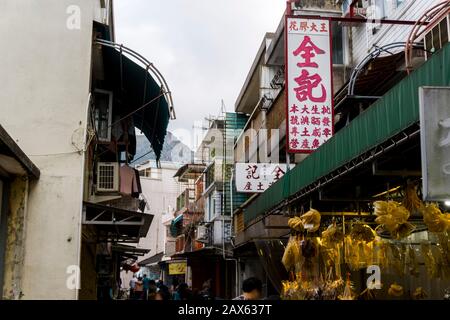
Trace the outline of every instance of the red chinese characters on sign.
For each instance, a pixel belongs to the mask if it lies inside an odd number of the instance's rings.
[[[287,60],[287,104],[288,112],[287,131],[288,137],[287,142],[289,152],[310,152],[318,148],[333,135],[333,100],[331,73],[330,22],[328,20],[318,19],[287,18],[287,50],[286,54]]]

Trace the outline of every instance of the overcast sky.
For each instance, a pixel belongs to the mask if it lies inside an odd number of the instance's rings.
[[[223,99],[228,111],[234,111],[234,104],[247,75],[265,33],[275,32],[285,8],[286,0],[225,0],[219,1],[205,0],[115,0],[115,23],[116,41],[138,52],[155,64],[165,78],[172,92],[177,119],[169,123],[169,128],[175,135],[180,136],[181,129],[192,131],[194,122],[220,113],[221,99]],[[184,137],[183,141],[192,146]]]

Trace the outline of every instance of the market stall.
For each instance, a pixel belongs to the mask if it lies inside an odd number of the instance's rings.
[[[380,195],[367,205],[367,212],[320,212],[312,208],[291,218],[288,223],[291,230],[290,238],[286,246],[282,261],[290,277],[282,282],[282,298],[292,300],[330,300],[383,299],[450,299],[450,214],[443,212],[444,203],[423,203],[419,197],[419,184],[408,182],[403,186],[389,190]]]

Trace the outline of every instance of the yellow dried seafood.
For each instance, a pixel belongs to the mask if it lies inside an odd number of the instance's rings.
[[[301,220],[304,228],[306,229],[308,233],[312,233],[317,231],[319,229],[320,225],[321,217],[320,213],[316,210],[311,208],[311,209],[300,217]]]
[[[300,260],[301,258],[300,246],[298,241],[295,236],[294,238],[292,235],[287,244],[282,258],[282,262],[285,267],[287,271],[292,270]]]
[[[380,228],[387,230],[393,238],[398,239],[403,238],[407,236],[414,230],[414,226],[407,221],[411,213],[401,204],[397,202],[393,201],[375,201],[374,204],[375,211],[374,212],[377,217],[374,221],[379,224],[376,230]]]
[[[450,226],[450,219],[448,214],[443,214],[437,205],[433,203],[425,205],[422,209],[423,219],[428,228],[429,232],[445,232]]]
[[[321,236],[322,242],[325,246],[329,247],[334,245],[334,244],[342,242],[343,238],[344,238],[344,234],[341,228],[336,225],[336,223],[332,223],[325,231],[323,231]]]
[[[376,232],[368,225],[361,222],[357,222],[352,224],[352,229],[350,233],[350,236],[355,240],[364,241],[369,242],[374,240],[376,235]]]
[[[303,220],[299,217],[293,217],[288,220],[288,226],[292,229],[299,232],[302,232],[304,229],[302,221]]]
[[[405,195],[402,202],[403,206],[410,212],[414,212],[418,210],[422,207],[423,203],[418,196],[417,193],[415,185],[412,183],[408,183],[405,190]]]
[[[413,299],[418,300],[426,299],[427,295],[425,292],[422,287],[418,287],[414,292],[412,295]]]
[[[388,294],[392,296],[398,297],[403,296],[403,287],[395,283],[393,283],[388,290]]]
[[[437,276],[438,272],[437,268],[436,261],[432,252],[431,248],[431,244],[424,242],[422,243],[421,244],[421,248],[422,254],[427,272],[429,277],[431,278],[435,278]]]

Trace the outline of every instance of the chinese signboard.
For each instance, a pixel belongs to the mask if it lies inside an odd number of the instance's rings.
[[[333,103],[332,80],[331,41],[330,21],[325,19],[311,19],[286,17],[286,78],[287,130],[287,150],[292,153],[309,153],[315,150],[333,135]]]
[[[282,177],[287,172],[287,164],[257,163],[236,163],[236,187],[238,192],[257,193],[263,192]],[[290,168],[294,168],[292,164]]]
[[[182,262],[178,263],[169,263],[169,275],[176,275],[185,274],[186,272],[187,265],[186,262]]]
[[[420,109],[420,125],[422,161],[422,171],[423,197],[425,201],[446,201],[450,200],[450,109],[448,103],[450,100],[450,87],[419,87]]]

